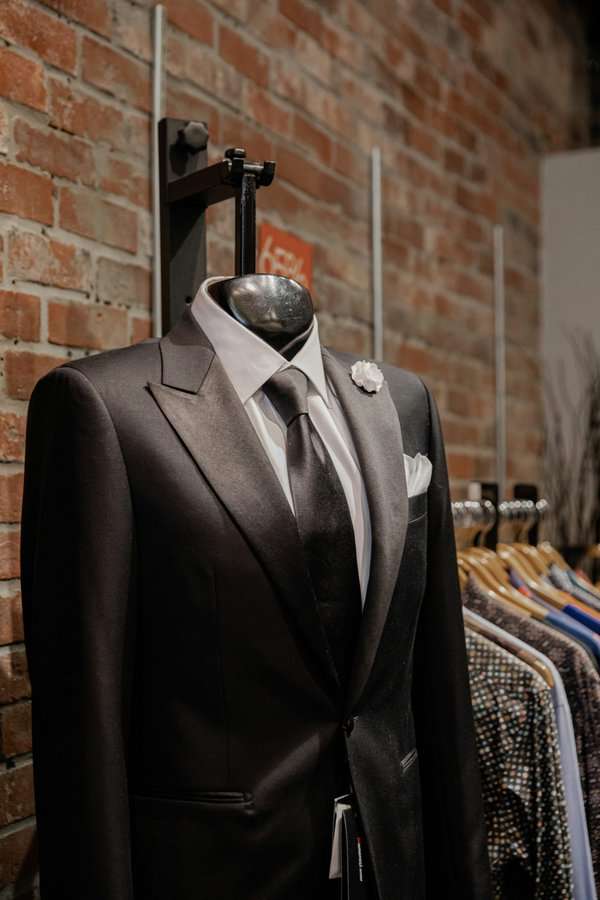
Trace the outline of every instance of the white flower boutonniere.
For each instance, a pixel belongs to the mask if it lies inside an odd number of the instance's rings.
[[[355,384],[370,393],[378,393],[384,382],[384,378],[383,374],[377,365],[373,362],[362,360],[354,363],[350,370],[351,377]]]

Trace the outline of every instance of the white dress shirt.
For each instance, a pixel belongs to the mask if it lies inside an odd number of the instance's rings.
[[[293,512],[294,504],[288,477],[286,451],[286,425],[262,389],[262,385],[278,371],[292,365],[308,376],[308,411],[311,421],[325,444],[335,466],[347,500],[353,526],[363,606],[369,577],[371,553],[371,528],[367,498],[355,448],[343,411],[333,388],[326,378],[322,358],[316,316],[309,337],[290,362],[272,347],[238,322],[211,297],[207,290],[210,285],[229,276],[215,276],[204,279],[191,305],[191,311],[212,344],[271,462]]]

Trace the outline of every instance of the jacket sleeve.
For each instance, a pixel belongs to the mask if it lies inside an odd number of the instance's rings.
[[[427,581],[418,624],[414,650],[413,705],[421,777],[427,900],[437,900],[441,897],[459,897],[463,900],[489,900],[492,896],[478,759],[470,694],[461,600],[445,453],[438,410],[429,390],[425,387],[429,406],[430,436],[429,455],[433,468],[428,494],[428,542]]]
[[[27,417],[21,540],[21,578],[25,643],[32,694],[32,734],[41,900],[126,900],[132,898],[126,765],[126,738],[129,647],[132,631],[129,592],[134,541],[129,483],[115,427],[104,402],[90,380],[79,370],[64,364],[38,380],[31,397]]]

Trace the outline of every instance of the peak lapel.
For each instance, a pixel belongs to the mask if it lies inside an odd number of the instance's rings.
[[[266,571],[289,612],[293,626],[300,630],[331,691],[338,697],[340,688],[312,589],[295,520],[271,463],[221,363],[188,305],[173,327],[159,342],[163,361],[162,383],[148,382],[152,395],[237,525]]]
[[[346,702],[347,712],[355,708],[366,685],[375,657],[389,608],[403,553],[408,517],[408,504],[404,465],[402,435],[397,412],[386,383],[378,393],[367,393],[356,386],[351,379],[348,367],[339,361],[332,352],[323,348],[324,366],[346,415],[356,448],[365,484],[371,521],[372,539],[371,569],[363,614]]]

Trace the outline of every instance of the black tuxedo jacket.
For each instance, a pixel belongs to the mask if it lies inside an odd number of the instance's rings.
[[[323,350],[325,369],[346,412],[366,483],[373,531],[372,567],[351,683],[344,690],[337,681],[305,567],[295,520],[262,446],[212,347],[188,307],[166,336],[62,364],[36,382],[28,411],[21,549],[23,614],[32,696],[34,776],[42,900],[313,900],[327,895],[333,800],[347,763],[351,771],[380,900],[459,897],[463,900],[487,900],[491,896],[445,458],[436,408],[420,378],[383,364],[386,382],[379,393],[368,394],[352,383],[348,368],[355,357]],[[408,500],[402,452],[429,454],[434,474],[428,493]]]

